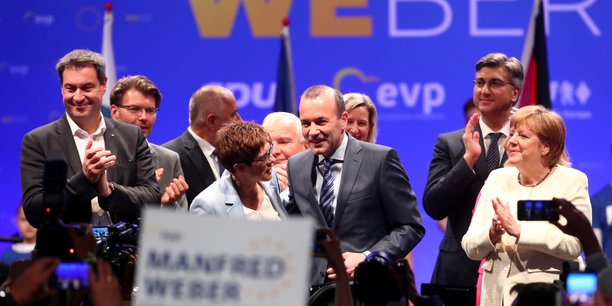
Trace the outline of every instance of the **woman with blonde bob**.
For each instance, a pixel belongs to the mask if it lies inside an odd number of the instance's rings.
[[[583,266],[580,256],[582,249],[580,242],[577,238],[563,233],[559,228],[547,221],[517,221],[517,201],[522,200],[550,200],[554,198],[564,198],[572,203],[591,221],[591,213],[586,174],[570,167],[569,159],[565,151],[566,128],[562,118],[557,114],[541,106],[527,106],[518,110],[511,118],[511,130],[504,147],[508,156],[505,167],[492,171],[480,192],[470,226],[462,240],[462,246],[468,257],[474,260],[484,260],[481,305],[511,305],[516,293],[509,292],[516,283],[546,282],[551,283],[559,278],[563,261],[574,261]]]
[[[375,105],[367,95],[358,93],[349,93],[342,95],[345,102],[345,107],[348,114],[348,117],[346,130],[350,135],[359,140],[372,143],[375,143],[377,134],[377,113]]]

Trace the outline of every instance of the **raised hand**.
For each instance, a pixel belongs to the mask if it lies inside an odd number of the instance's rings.
[[[185,194],[189,187],[185,180],[183,176],[179,176],[178,178],[174,178],[170,184],[164,191],[161,197],[161,203],[163,206],[167,206],[177,201]]]
[[[155,170],[156,181],[158,182],[160,181],[163,174],[165,170],[163,169],[165,168],[159,168]]]
[[[280,191],[283,192],[288,186],[288,178],[286,168],[286,164],[276,164],[274,166],[280,186]]]
[[[482,151],[479,140],[480,140],[480,134],[476,131],[476,127],[478,124],[480,118],[480,114],[474,113],[470,118],[466,125],[462,140],[464,144],[465,149],[464,158],[469,167],[473,169]]]
[[[492,202],[495,213],[494,219],[497,219],[497,224],[506,232],[510,235],[518,239],[520,236],[521,230],[521,226],[512,215],[509,206],[501,201],[499,198],[494,198]]]

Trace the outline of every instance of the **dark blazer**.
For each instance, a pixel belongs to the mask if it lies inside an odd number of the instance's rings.
[[[162,145],[162,146],[178,153],[180,158],[181,166],[183,170],[185,179],[189,187],[186,193],[188,203],[190,205],[195,197],[216,180],[213,172],[207,160],[194,137],[186,130],[181,136],[170,141]]]
[[[465,129],[439,135],[434,148],[434,155],[430,164],[428,178],[423,198],[423,203],[426,213],[436,221],[448,217],[447,225],[444,237],[440,245],[438,256],[432,277],[432,283],[461,286],[473,286],[477,283],[479,262],[470,260],[461,247],[461,239],[468,229],[477,197],[489,173],[485,153],[484,143],[480,124],[476,128],[480,135],[481,154],[476,162],[474,171],[471,170],[463,158],[465,150],[462,138]],[[502,166],[507,159],[505,152],[501,162]]]
[[[420,242],[425,232],[417,205],[417,201],[406,173],[395,150],[391,148],[359,141],[345,134],[348,139],[337,200],[333,229],[340,241],[343,252],[385,251],[393,259],[404,257]],[[312,151],[306,150],[289,158],[287,169],[290,191],[287,206],[292,213],[298,212],[313,219],[318,227],[325,227],[326,223],[314,193],[316,158]],[[323,281],[326,265],[318,263],[317,274],[311,281],[315,283]]]
[[[149,143],[154,162],[155,162],[156,168],[163,168],[164,171],[159,181],[161,195],[163,195],[166,189],[170,184],[174,178],[178,178],[180,176],[184,176],[181,166],[179,157],[177,153],[161,146]],[[182,211],[187,211],[188,207],[187,199],[184,194],[181,198],[174,203],[176,205],[175,209]]]
[[[49,124],[35,129],[24,136],[22,145],[21,160],[22,204],[28,221],[35,227],[39,227],[43,220],[43,181],[45,161],[51,159],[63,159],[67,164],[67,180],[62,218],[65,223],[83,222],[88,224],[91,219],[91,200],[97,196],[96,185],[87,181],[82,170],[82,164],[65,114],[59,119]],[[113,153],[117,158],[116,164],[107,171],[107,178],[115,184],[115,190],[109,198],[98,197],[100,207],[108,211],[115,222],[121,221],[134,222],[140,217],[141,206],[160,202],[160,191],[155,177],[153,160],[145,138],[138,127],[114,121],[104,117],[106,128],[104,134],[105,148]]]

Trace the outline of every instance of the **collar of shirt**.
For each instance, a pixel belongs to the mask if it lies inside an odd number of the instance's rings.
[[[480,126],[482,133],[481,137],[486,137],[490,134],[493,133],[498,132],[502,133],[505,137],[508,137],[510,130],[510,120],[506,121],[506,122],[502,128],[498,131],[494,131],[489,127],[485,124],[481,117],[479,121]]]
[[[211,157],[211,156],[215,149],[214,146],[204,139],[197,135],[189,126],[188,130],[189,132],[194,138],[198,144],[198,145],[206,157]]]
[[[204,155],[216,179],[219,179],[222,173],[220,173],[219,165],[217,157],[212,155],[215,151],[215,147],[207,141],[199,136],[189,127],[188,129],[189,133],[193,136]]]
[[[98,126],[96,130],[93,134],[89,135],[86,131],[80,128],[71,118],[67,113],[66,115],[67,119],[71,132],[72,135],[81,138],[92,138],[92,139],[100,135],[103,135],[106,129],[105,120],[103,120],[103,117],[101,113],[100,117],[100,121]]]

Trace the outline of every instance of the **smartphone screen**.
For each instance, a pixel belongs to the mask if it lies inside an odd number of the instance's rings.
[[[597,276],[593,273],[570,273],[567,278],[566,285],[566,291],[563,300],[563,305],[577,305],[582,306],[595,305],[594,300],[594,295],[597,288]]]
[[[529,221],[555,221],[559,220],[559,215],[557,211],[558,204],[557,204],[551,200],[520,200],[517,204],[517,214],[518,220]]]
[[[57,267],[55,272],[56,284],[56,288],[63,290],[74,289],[89,288],[89,264],[82,262],[61,262]]]

